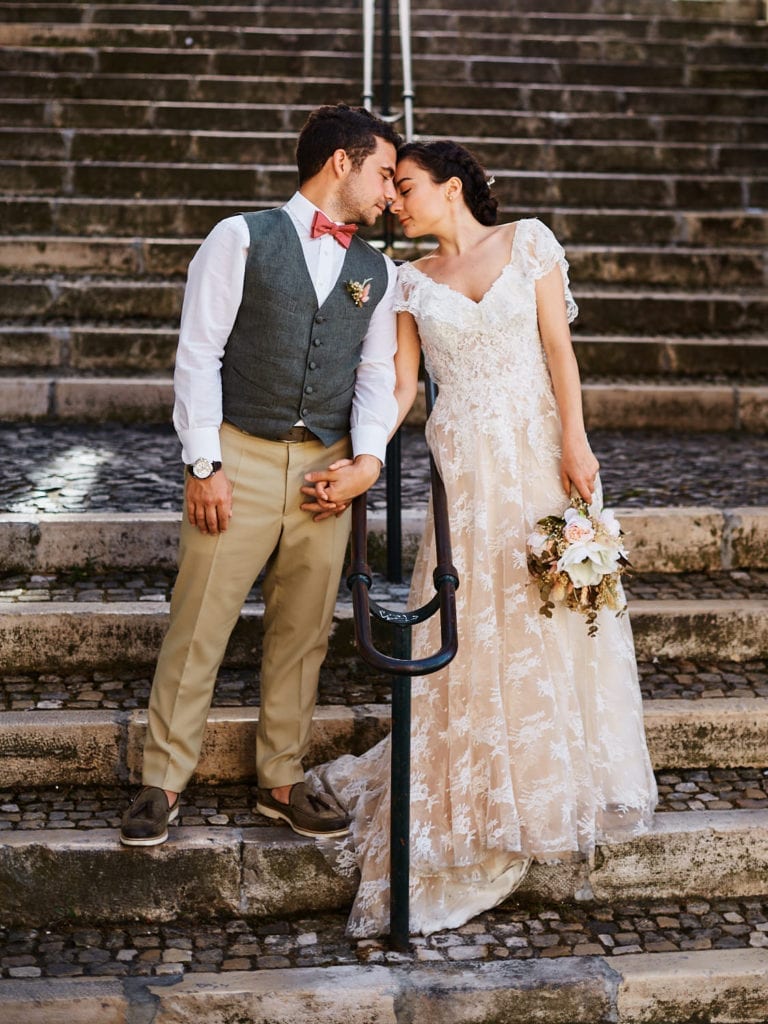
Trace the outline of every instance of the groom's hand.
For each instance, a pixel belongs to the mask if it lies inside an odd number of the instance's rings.
[[[186,480],[185,499],[188,521],[199,529],[201,533],[214,535],[226,530],[232,515],[232,486],[222,470],[219,470],[210,477],[200,480],[188,475]]]
[[[356,457],[354,461],[346,459],[338,461],[324,470],[310,472],[305,475],[306,485],[301,488],[302,493],[314,500],[302,504],[301,509],[312,513],[315,520],[320,521],[332,515],[340,515],[355,497],[367,491],[378,479],[381,469],[381,462],[375,456],[364,454]]]

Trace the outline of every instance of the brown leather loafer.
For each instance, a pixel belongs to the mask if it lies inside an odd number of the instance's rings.
[[[276,800],[269,789],[258,788],[256,809],[262,814],[272,819],[284,820],[298,834],[310,837],[336,837],[346,835],[349,831],[349,819],[339,806],[327,795],[318,795],[308,790],[305,783],[301,782],[293,785],[291,789],[288,804]]]
[[[159,845],[168,839],[168,824],[178,816],[180,797],[176,797],[173,805],[169,807],[167,798],[163,789],[156,787],[144,787],[137,795],[123,816],[119,842],[128,846],[148,846]]]

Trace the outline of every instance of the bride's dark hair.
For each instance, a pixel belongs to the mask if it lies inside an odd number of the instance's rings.
[[[456,176],[462,181],[464,201],[472,214],[483,225],[490,226],[496,224],[498,201],[491,195],[489,181],[484,169],[474,155],[458,143],[448,140],[440,140],[427,143],[419,142],[407,143],[399,148],[397,155],[398,160],[409,158],[429,174],[433,182],[441,184]]]

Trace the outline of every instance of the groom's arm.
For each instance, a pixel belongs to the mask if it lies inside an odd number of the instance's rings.
[[[301,505],[304,510],[313,513],[317,520],[342,513],[352,499],[368,490],[377,480],[385,459],[387,441],[397,421],[398,405],[395,396],[395,372],[394,359],[397,346],[393,305],[397,268],[387,259],[388,283],[384,296],[372,314],[362,348],[360,362],[357,370],[350,422],[353,460],[343,460],[324,470],[308,474],[302,491],[310,500]]]

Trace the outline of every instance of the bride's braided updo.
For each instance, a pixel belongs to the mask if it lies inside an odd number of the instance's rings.
[[[450,140],[440,140],[427,143],[415,142],[404,144],[398,151],[398,160],[409,158],[429,174],[433,182],[441,184],[456,176],[462,181],[464,201],[475,219],[488,227],[496,223],[498,202],[491,194],[490,183],[485,171],[477,159],[464,147]]]

